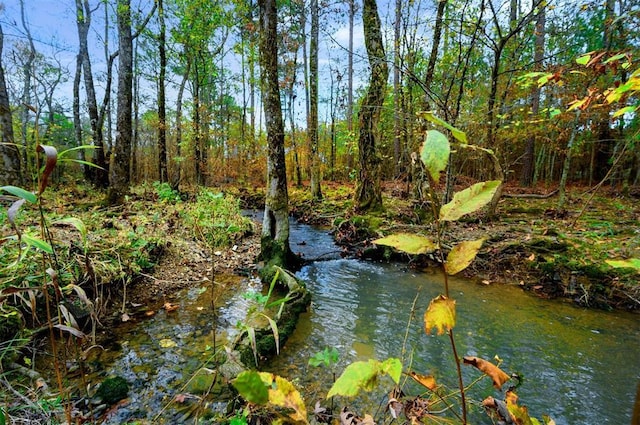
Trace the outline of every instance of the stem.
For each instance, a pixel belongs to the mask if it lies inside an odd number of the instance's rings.
[[[462,376],[459,358],[457,352],[455,341],[453,334],[453,329],[450,329],[448,334],[450,339],[451,344],[456,366],[458,378],[458,382],[460,390],[461,401],[462,413],[462,419],[463,425],[467,425],[467,412],[465,392]]]

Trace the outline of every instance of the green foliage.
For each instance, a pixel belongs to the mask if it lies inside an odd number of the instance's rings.
[[[242,216],[238,200],[232,196],[221,193],[215,193],[203,188],[198,195],[195,204],[185,207],[185,221],[193,230],[195,236],[212,248],[224,247],[232,244],[235,240],[252,231],[252,224],[250,219]]]
[[[331,348],[325,347],[324,350],[316,353],[309,359],[308,364],[315,367],[323,366],[325,367],[329,367],[337,363],[339,358],[339,354],[336,348],[334,347]]]
[[[434,252],[438,247],[430,238],[414,234],[402,233],[394,234],[374,240],[373,243],[380,245],[390,246],[406,253],[414,255],[421,254],[426,254]]]
[[[179,192],[173,189],[167,182],[162,182],[156,181],[153,182],[153,186],[159,199],[164,202],[175,203],[181,202],[181,197]]]
[[[378,378],[382,375],[389,375],[394,382],[398,385],[402,371],[402,362],[396,358],[390,358],[382,362],[370,358],[367,362],[361,361],[350,364],[332,386],[327,395],[327,399],[336,395],[341,395],[350,397],[358,395],[361,390],[370,391],[377,385]]]
[[[446,170],[449,161],[450,149],[450,145],[445,135],[436,130],[428,130],[425,141],[421,150],[421,159],[434,182],[439,183],[440,173]]]

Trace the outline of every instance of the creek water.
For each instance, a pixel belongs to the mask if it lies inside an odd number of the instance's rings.
[[[524,292],[516,286],[481,285],[465,279],[449,278],[450,294],[457,302],[457,322],[454,330],[460,356],[469,355],[492,360],[497,354],[503,361],[501,368],[508,372],[516,372],[524,378],[517,391],[521,404],[527,405],[532,416],[550,415],[558,424],[629,424],[637,387],[640,381],[640,317],[636,314],[581,309],[567,303],[539,299]],[[380,360],[402,356],[405,333],[407,338],[405,359],[412,358],[412,369],[418,373],[435,375],[438,381],[456,389],[455,368],[449,340],[446,336],[429,336],[424,332],[423,315],[431,299],[443,292],[443,276],[435,273],[416,273],[403,265],[368,262],[346,259],[310,263],[299,272],[312,294],[312,307],[301,318],[295,333],[286,344],[282,354],[272,362],[270,369],[297,382],[308,396],[322,401],[331,383],[330,372],[307,365],[309,358],[326,347],[336,347],[341,359],[334,369],[338,374],[352,361],[373,358]],[[320,252],[330,252],[331,237],[307,226],[293,225],[292,246],[311,259]],[[478,401],[489,395],[499,399],[500,395],[486,378],[469,394]],[[475,404],[471,406],[473,423],[491,423]],[[480,373],[472,367],[463,366],[465,383],[471,382]],[[380,402],[384,394],[378,393],[369,401]],[[415,299],[414,317],[408,325]]]
[[[525,377],[517,391],[522,403],[536,418],[548,413],[558,424],[625,424],[630,422],[632,406],[640,375],[640,323],[638,315],[580,309],[569,304],[538,299],[513,286],[481,285],[462,279],[450,279],[450,294],[457,302],[457,321],[455,332],[459,354],[476,356],[491,360],[497,355],[503,360],[502,369]],[[327,347],[336,347],[341,357],[333,369],[338,374],[352,361],[401,357],[406,336],[405,366],[411,357],[411,369],[422,374],[434,374],[439,382],[455,389],[455,371],[447,336],[427,336],[423,330],[422,317],[430,299],[443,292],[442,275],[434,273],[416,273],[404,265],[367,262],[339,257],[339,250],[326,232],[309,226],[292,223],[291,248],[307,258],[323,258],[304,267],[298,274],[312,292],[312,306],[301,317],[296,330],[280,354],[265,367],[291,380],[300,388],[309,406],[323,399],[331,384],[331,371],[307,365],[309,357]],[[206,375],[213,355],[212,331],[217,331],[217,345],[234,336],[236,322],[243,320],[249,305],[242,292],[261,290],[256,280],[243,279],[227,285],[233,289],[215,303],[216,315],[211,309],[212,289],[206,285],[186,291],[174,301],[181,307],[171,314],[161,310],[153,317],[124,324],[117,332],[120,343],[102,352],[96,361],[101,366],[92,376],[123,376],[131,385],[128,403],[109,416],[105,423],[115,424],[140,419],[156,423],[192,423],[195,413],[188,409],[189,403],[168,403],[178,394],[198,394],[209,385]],[[390,385],[382,385],[381,392],[347,401],[358,413],[374,413],[370,406],[381,401]],[[469,394],[478,402],[488,395],[502,397],[485,378]],[[472,423],[492,423],[472,402]],[[465,382],[470,382],[481,374],[466,365],[463,369]],[[222,408],[223,404],[209,403],[208,408]],[[408,325],[415,299],[414,319]]]

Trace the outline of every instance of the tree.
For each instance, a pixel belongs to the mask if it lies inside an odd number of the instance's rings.
[[[117,9],[118,42],[119,50],[118,91],[117,109],[116,138],[110,160],[109,177],[110,184],[106,202],[112,205],[124,203],[124,197],[129,190],[130,178],[130,163],[132,135],[132,109],[133,93],[132,89],[133,77],[133,39],[131,27],[131,17],[130,0],[118,0]]]
[[[158,137],[159,173],[159,182],[168,182],[166,128],[167,130],[166,117],[165,82],[167,64],[166,45],[166,27],[163,0],[157,0],[158,12],[158,16],[160,27],[160,31],[158,36],[158,40],[160,67],[158,82],[158,118],[159,122]]]
[[[0,138],[0,155],[2,159],[2,168],[0,172],[0,185],[18,185],[22,183],[22,179],[20,157],[18,148],[14,141],[13,124],[2,58],[4,35],[1,24],[0,27]],[[4,8],[0,2],[0,12]]]
[[[290,249],[289,241],[288,193],[287,188],[286,165],[284,151],[284,127],[281,107],[278,74],[278,54],[277,11],[276,0],[258,0],[260,30],[259,49],[262,78],[263,101],[267,134],[267,187],[263,225],[261,239],[261,257],[270,264],[275,264],[284,266],[291,265],[295,257]]]
[[[106,159],[106,152],[103,135],[103,127],[104,113],[99,112],[88,45],[88,34],[91,23],[91,15],[93,11],[90,6],[88,0],[76,0],[76,18],[79,40],[78,64],[82,64],[82,74],[84,77],[84,82],[86,94],[87,107],[89,115],[91,129],[92,143],[96,147],[93,160],[94,164],[101,168],[95,168],[85,167],[85,177],[88,177],[96,186],[104,188],[108,186],[108,167]],[[109,96],[109,92],[105,92],[105,99]]]
[[[318,53],[319,31],[319,19],[318,0],[311,0],[311,30],[309,71],[310,85],[310,114],[308,122],[309,151],[310,157],[310,183],[311,195],[313,199],[318,200],[322,199],[320,179],[320,168],[318,150]]]
[[[363,211],[375,210],[382,207],[382,198],[380,182],[380,161],[376,148],[376,140],[378,136],[378,125],[380,117],[380,110],[384,102],[385,92],[389,71],[386,61],[381,29],[381,23],[378,13],[376,0],[364,0],[363,9],[363,20],[365,44],[371,71],[368,89],[361,103],[359,114],[359,134],[358,143],[360,168],[356,190],[356,209]]]

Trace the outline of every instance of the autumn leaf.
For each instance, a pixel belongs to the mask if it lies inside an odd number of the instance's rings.
[[[487,204],[492,198],[501,183],[502,182],[497,180],[483,182],[477,183],[459,192],[455,193],[452,201],[442,206],[439,216],[441,221],[454,221],[465,215],[479,210]]]
[[[511,378],[505,372],[492,363],[483,359],[477,357],[469,356],[464,356],[463,359],[463,363],[468,365],[472,365],[491,378],[496,389],[501,389],[503,384]]]
[[[477,240],[460,242],[449,252],[445,266],[446,273],[450,275],[454,275],[467,268],[474,260],[484,241],[484,239],[479,239]]]
[[[528,408],[524,406],[517,405],[518,397],[513,391],[507,391],[505,399],[508,411],[512,416],[515,419],[514,422],[520,425],[539,425],[539,421],[535,418],[531,418],[528,412]]]
[[[424,315],[425,331],[428,335],[433,328],[437,328],[438,335],[442,335],[452,329],[455,325],[456,316],[455,305],[455,300],[449,299],[443,295],[441,295],[431,300],[430,304]]]
[[[416,382],[428,389],[434,391],[437,387],[437,386],[435,378],[431,375],[422,375],[412,371],[409,374]]]
[[[429,238],[416,234],[400,233],[387,236],[373,241],[373,243],[379,245],[390,246],[405,253],[414,255],[431,253],[437,249],[437,245]]]
[[[291,382],[279,376],[266,372],[259,372],[262,381],[268,389],[268,400],[270,404],[290,410],[287,414],[294,423],[308,424],[306,407],[301,395]]]

